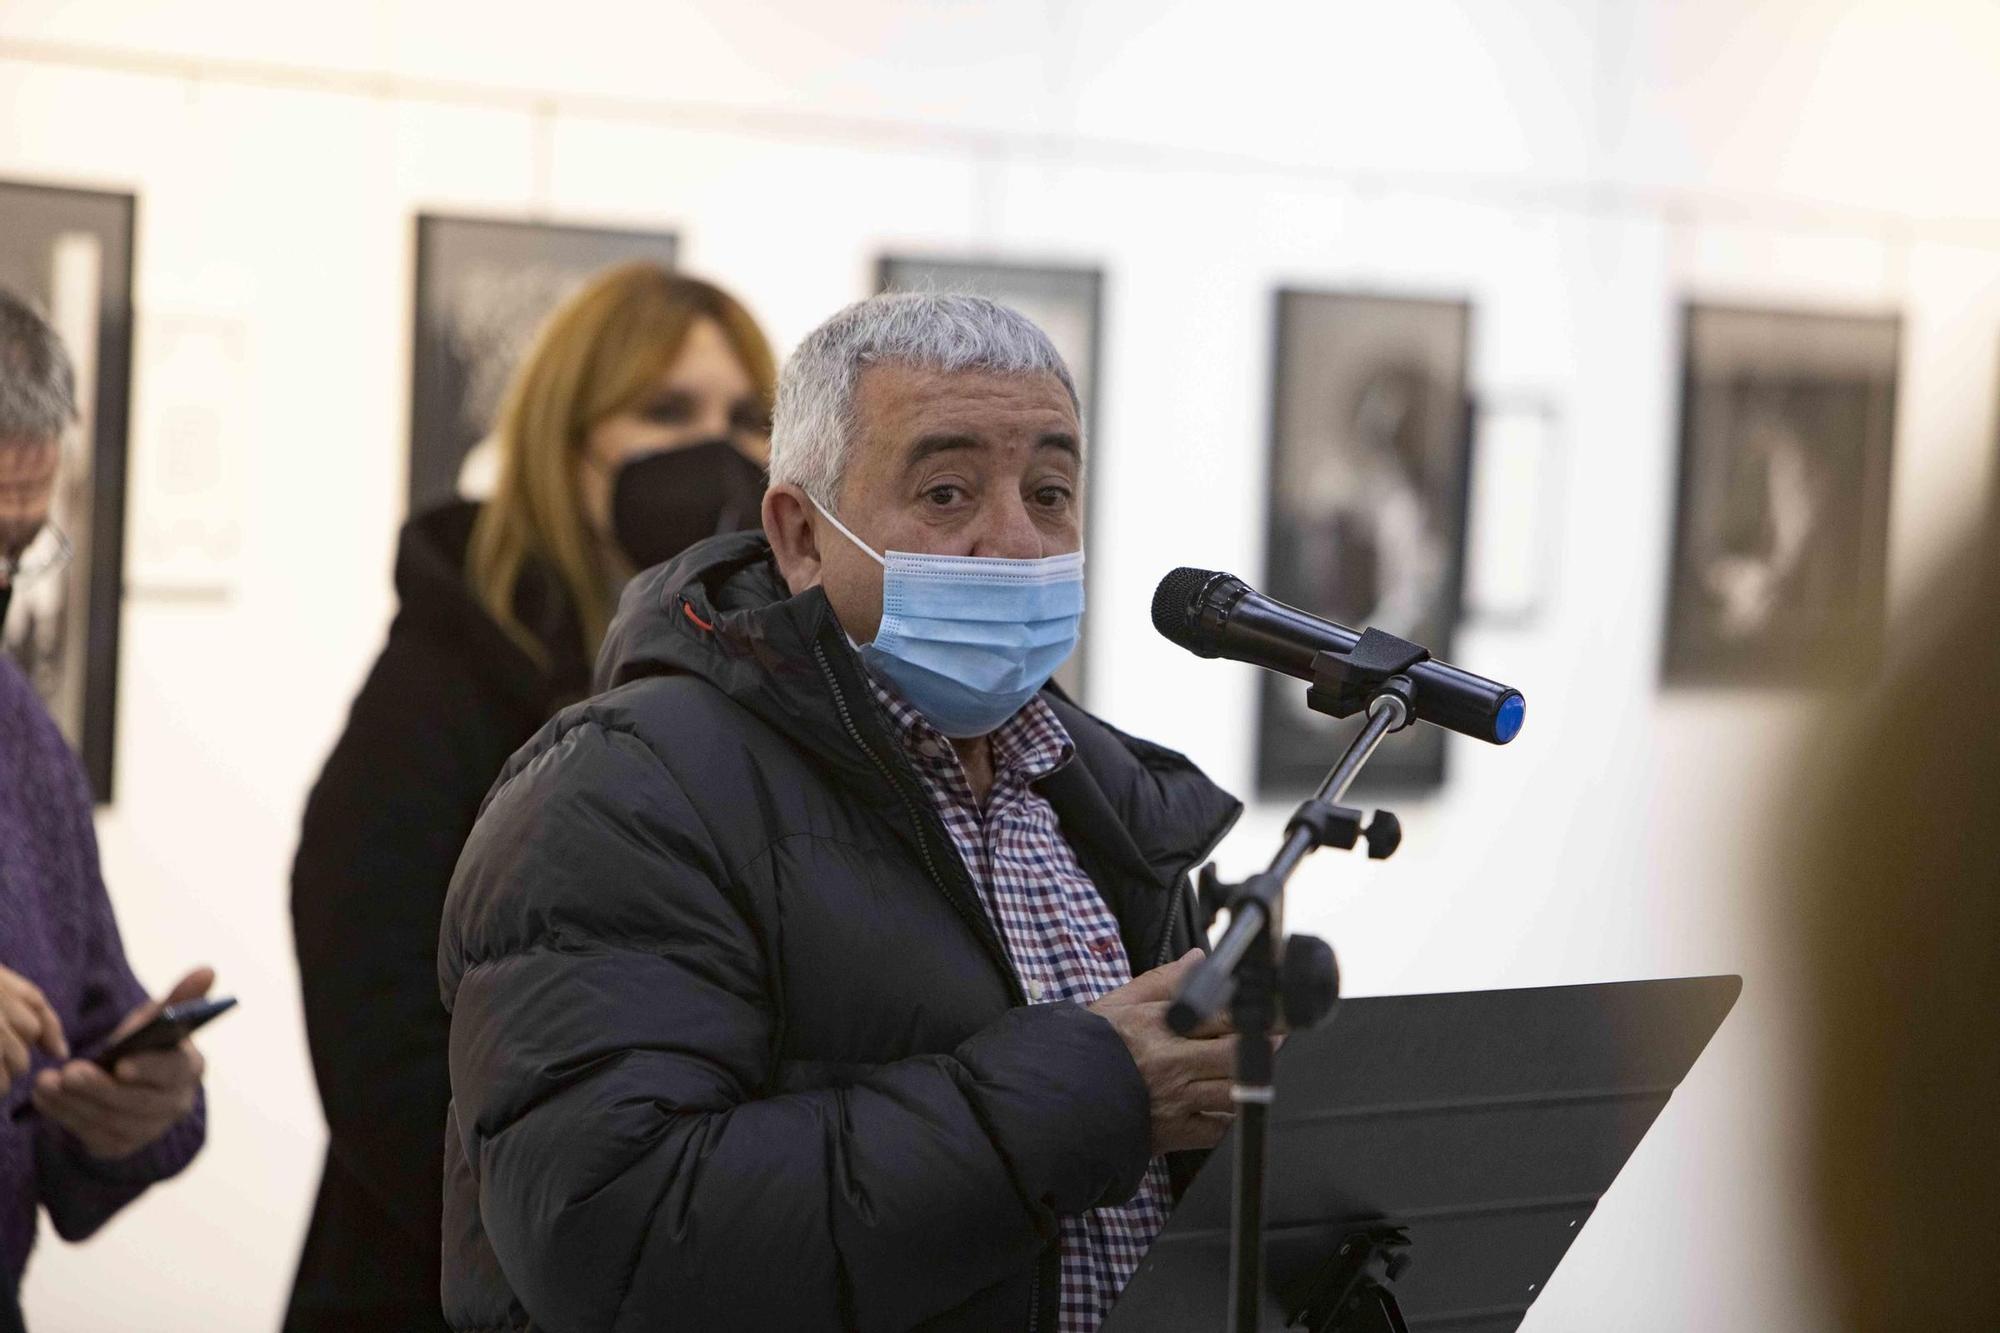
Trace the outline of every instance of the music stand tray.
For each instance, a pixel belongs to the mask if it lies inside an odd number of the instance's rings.
[[[1739,976],[1718,976],[1343,1000],[1326,1026],[1290,1037],[1279,1055],[1266,1190],[1266,1328],[1332,1333],[1434,1329],[1462,1333],[1503,1333],[1516,1329],[1604,1193],[1729,1011],[1742,988]],[[1233,1154],[1227,1139],[1199,1173],[1104,1325],[1103,1333],[1222,1330],[1228,1319]]]

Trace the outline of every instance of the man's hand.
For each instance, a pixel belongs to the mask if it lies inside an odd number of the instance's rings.
[[[1151,1102],[1152,1154],[1215,1146],[1234,1117],[1230,1091],[1237,1041],[1225,1022],[1217,1022],[1189,1037],[1176,1036],[1165,1024],[1169,1002],[1190,969],[1202,958],[1199,948],[1168,965],[1146,972],[1087,1007],[1109,1021],[1125,1043],[1147,1087]]]
[[[0,966],[0,1094],[31,1068],[32,1050],[38,1047],[53,1059],[66,1059],[69,1053],[61,1022],[41,990],[27,978]]]
[[[89,1060],[73,1060],[60,1069],[45,1069],[34,1081],[33,1104],[45,1118],[69,1131],[93,1157],[109,1161],[129,1156],[157,1140],[191,1111],[206,1063],[190,1042],[184,1041],[175,1049],[129,1055],[108,1072]],[[164,1006],[204,997],[215,981],[213,970],[200,966],[183,978],[164,999],[146,1002],[131,1011],[107,1039],[107,1046],[152,1020]]]

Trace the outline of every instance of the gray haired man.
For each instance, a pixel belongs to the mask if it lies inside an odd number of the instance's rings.
[[[444,1259],[446,1316],[457,1329],[992,1330],[1082,1333],[1096,1328],[1156,1234],[1193,1162],[1227,1124],[1232,1037],[1170,1035],[1165,1003],[1201,938],[1185,882],[1240,810],[1180,755],[1112,730],[1045,683],[1076,642],[1081,613],[1083,435],[1071,376],[1043,333],[1019,314],[975,297],[900,294],[850,306],[805,339],[780,378],[763,533],[714,538],[631,585],[598,666],[603,694],[558,716],[505,769],[463,853],[445,910],[439,969],[452,1020]]]
[[[150,1020],[157,1010],[128,967],[99,871],[88,788],[81,767],[22,673],[0,654],[0,1331],[14,1319],[14,1295],[34,1240],[37,1209],[44,1209],[64,1239],[82,1240],[153,1183],[180,1172],[203,1144],[202,1058],[191,1045],[122,1059],[109,1071],[81,1056]],[[63,436],[75,419],[70,364],[53,331],[24,303],[0,290],[0,619],[16,582],[60,568],[41,552],[63,550],[45,537]],[[196,998],[213,983],[209,968],[196,968],[160,1003]]]

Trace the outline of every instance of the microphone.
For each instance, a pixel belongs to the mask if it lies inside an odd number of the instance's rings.
[[[1181,567],[1166,575],[1155,589],[1151,620],[1161,636],[1205,658],[1225,657],[1314,682],[1313,660],[1321,653],[1347,654],[1362,637],[1359,632],[1260,595],[1240,579],[1226,573]],[[1516,737],[1524,721],[1525,700],[1519,691],[1428,657],[1403,671],[1415,686],[1415,718],[1489,743],[1504,744]]]

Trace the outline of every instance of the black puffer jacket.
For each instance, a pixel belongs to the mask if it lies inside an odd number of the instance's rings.
[[[599,664],[608,693],[556,716],[505,768],[468,842],[448,897],[438,959],[445,1002],[452,1011],[444,1250],[445,1313],[458,1329],[605,1330],[1055,1330],[1055,1216],[1129,1198],[1148,1160],[1148,1097],[1111,1025],[1075,1004],[1028,1005],[949,836],[904,758],[822,593],[786,594],[760,535],[715,538],[633,582]],[[1077,756],[1039,786],[1119,922],[1136,971],[1177,956],[1194,941],[1186,879],[1241,809],[1180,756],[1117,732],[1052,694]]]

